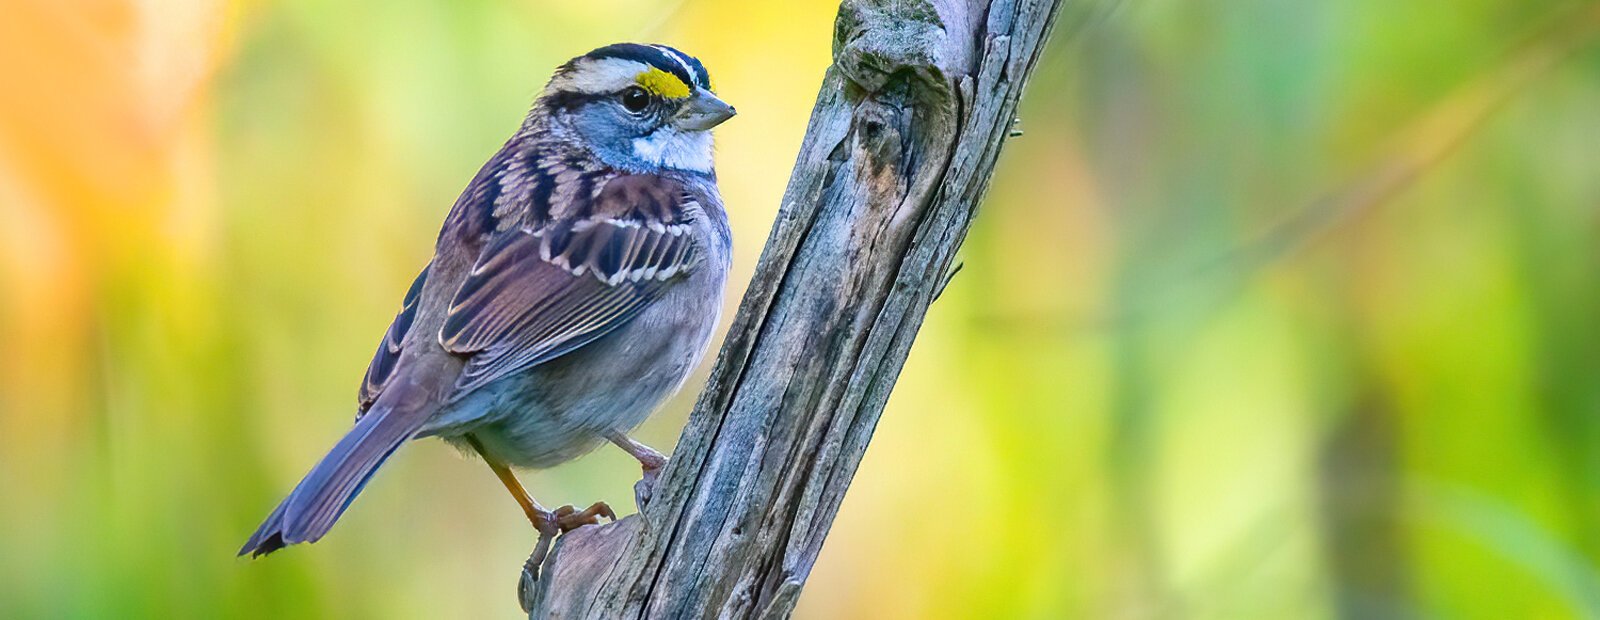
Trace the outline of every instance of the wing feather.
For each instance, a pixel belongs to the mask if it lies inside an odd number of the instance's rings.
[[[695,255],[688,228],[697,208],[675,181],[652,175],[625,175],[608,179],[597,194],[586,190],[566,193],[577,202],[547,212],[562,214],[535,227],[513,229],[493,235],[450,304],[438,339],[447,350],[470,356],[452,398],[584,346],[631,320],[694,267]]]
[[[358,399],[359,405],[358,418],[368,410],[391,378],[396,364],[400,356],[402,343],[417,314],[418,298],[428,276],[429,268],[425,267],[414,280],[403,299],[401,309],[393,320],[372,359],[360,389]]]

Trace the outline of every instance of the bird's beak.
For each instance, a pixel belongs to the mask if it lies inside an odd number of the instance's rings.
[[[734,108],[705,89],[696,89],[695,93],[682,106],[673,118],[673,124],[681,129],[691,131],[702,131],[711,129],[734,116],[736,112]]]

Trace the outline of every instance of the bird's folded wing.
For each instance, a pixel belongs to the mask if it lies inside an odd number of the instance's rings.
[[[426,266],[417,276],[403,299],[402,307],[391,324],[370,363],[359,392],[359,403],[358,418],[369,409],[390,379],[400,356],[402,344],[416,316],[419,296],[429,273]]]
[[[551,218],[534,226],[495,233],[451,302],[438,338],[446,350],[470,356],[451,398],[457,398],[481,386],[575,350],[625,324],[692,269],[696,258],[690,234],[691,200],[677,183],[657,176],[633,175],[611,178],[593,198],[549,210]]]

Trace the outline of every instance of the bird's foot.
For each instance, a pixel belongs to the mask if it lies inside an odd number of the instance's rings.
[[[650,447],[635,441],[620,432],[612,432],[605,435],[608,439],[640,462],[643,473],[641,480],[634,485],[637,508],[642,512],[653,496],[654,487],[661,471],[668,462],[668,457]]]
[[[531,599],[540,576],[543,563],[547,557],[554,539],[559,535],[586,525],[599,525],[602,518],[616,521],[615,512],[604,502],[596,502],[580,512],[573,505],[565,505],[553,511],[545,511],[536,514],[534,525],[539,534],[534,550],[525,563],[520,578],[518,590],[519,600],[525,613],[529,612],[533,603]]]
[[[615,522],[617,517],[612,509],[604,502],[596,502],[580,512],[573,505],[566,505],[556,509],[552,515],[557,526],[562,533],[568,532],[585,525],[600,525],[602,517]]]
[[[565,505],[553,511],[541,511],[534,513],[534,527],[540,534],[532,555],[525,564],[525,572],[531,571],[536,581],[539,568],[548,554],[550,547],[557,535],[569,532],[585,525],[599,525],[602,517],[615,521],[616,515],[606,502],[596,502],[580,512],[573,505]]]
[[[653,497],[654,488],[667,461],[666,457],[656,454],[659,460],[652,460],[640,459],[642,470],[642,477],[634,486],[636,505],[638,510],[642,512]]]

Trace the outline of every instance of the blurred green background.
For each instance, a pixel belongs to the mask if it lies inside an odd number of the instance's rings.
[[[1600,4],[1540,0],[1134,0],[1071,3],[1022,105],[1023,137],[1010,141],[951,288],[934,307],[796,614],[803,618],[1600,618],[1600,58]],[[359,376],[456,193],[515,126],[554,65],[612,40],[665,41],[702,57],[741,116],[718,131],[721,179],[737,232],[734,305],[765,239],[829,53],[834,2],[289,0],[0,0],[0,617],[515,618],[514,578],[533,541],[524,519],[485,468],[432,440],[402,451],[325,541],[253,562],[232,557],[240,542],[350,423]],[[629,512],[636,465],[608,449],[525,480],[547,505],[605,499]],[[691,389],[639,432],[641,440],[669,449],[693,398]]]

